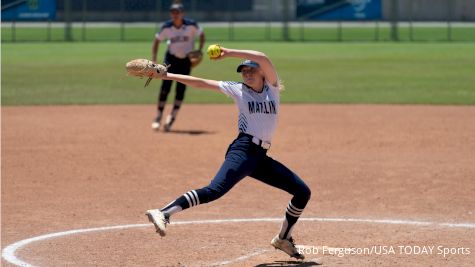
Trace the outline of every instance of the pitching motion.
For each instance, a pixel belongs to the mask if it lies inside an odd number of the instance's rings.
[[[311,190],[300,177],[284,165],[267,155],[272,143],[272,138],[276,129],[278,115],[280,111],[280,92],[283,86],[280,82],[276,71],[270,59],[264,54],[259,51],[230,49],[218,46],[207,50],[218,59],[230,57],[246,59],[237,68],[237,72],[241,74],[242,81],[238,82],[230,81],[219,81],[178,74],[167,72],[165,66],[153,66],[151,71],[144,67],[142,71],[129,72],[133,75],[176,81],[197,88],[207,89],[222,93],[233,99],[239,110],[239,114],[237,122],[238,134],[226,151],[224,162],[214,177],[208,185],[198,189],[188,191],[161,209],[151,209],[146,212],[149,221],[153,223],[158,233],[163,237],[166,233],[166,228],[171,216],[183,210],[217,200],[233,188],[236,184],[247,176],[287,192],[292,196],[286,207],[282,225],[279,232],[271,241],[271,245],[298,259],[304,259],[304,255],[299,253],[292,237],[292,229],[301,215],[311,196]],[[219,54],[215,51],[219,48]],[[140,67],[133,70],[141,70]]]

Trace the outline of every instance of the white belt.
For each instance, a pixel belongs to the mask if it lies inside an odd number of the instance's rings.
[[[252,138],[252,142],[266,150],[270,149],[271,145],[271,143],[266,141],[261,140],[258,138],[253,136]]]

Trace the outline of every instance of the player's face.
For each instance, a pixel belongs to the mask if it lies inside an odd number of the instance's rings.
[[[262,84],[263,77],[262,72],[259,68],[255,68],[247,66],[244,66],[241,70],[242,80],[243,78],[244,83],[254,88],[255,89],[260,89],[262,86],[261,82]]]
[[[171,10],[170,12],[170,16],[173,21],[177,21],[182,19],[183,17],[183,12],[179,10]]]

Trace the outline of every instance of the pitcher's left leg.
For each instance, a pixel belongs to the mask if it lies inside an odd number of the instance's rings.
[[[178,82],[176,84],[176,90],[175,99],[174,103],[173,108],[170,114],[167,118],[166,122],[165,127],[164,126],[165,131],[170,131],[172,126],[175,121],[181,106],[184,100],[186,88],[186,85],[182,83]],[[181,60],[180,59],[179,69],[177,72],[173,72],[178,74],[189,75],[191,72],[191,64],[188,58],[185,59]]]
[[[293,196],[287,206],[285,216],[279,234],[272,240],[271,244],[275,247],[282,250],[292,257],[303,259],[303,255],[297,251],[292,236],[292,230],[307,204],[311,195],[311,191],[309,188],[301,178],[289,169],[279,162],[267,156],[266,159],[261,163],[257,169],[251,176],[258,180],[287,192]]]

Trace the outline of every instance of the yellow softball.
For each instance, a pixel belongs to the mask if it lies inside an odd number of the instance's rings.
[[[219,45],[217,44],[213,44],[207,47],[207,53],[210,58],[218,58],[221,54],[221,49]]]

